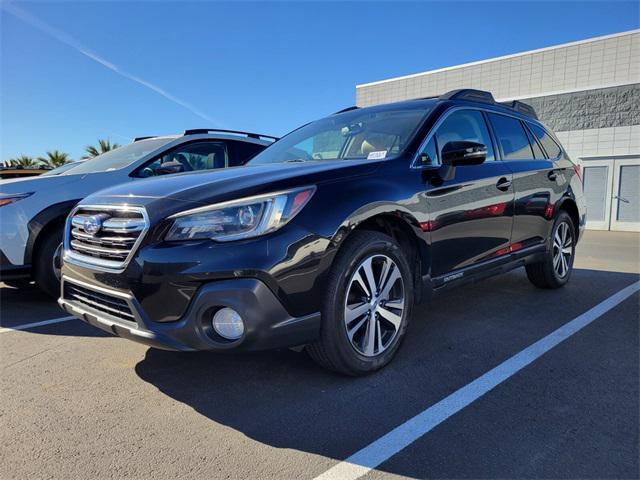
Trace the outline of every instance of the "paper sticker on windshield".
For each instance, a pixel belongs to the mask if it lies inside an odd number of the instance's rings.
[[[385,150],[383,151],[373,151],[368,154],[367,158],[368,160],[377,159],[383,159],[386,157],[387,151]]]

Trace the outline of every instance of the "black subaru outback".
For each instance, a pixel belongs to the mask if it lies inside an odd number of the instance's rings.
[[[305,345],[308,352],[321,365],[353,376],[380,369],[392,359],[407,331],[413,305],[446,288],[524,266],[532,283],[541,288],[561,288],[571,277],[575,248],[586,219],[579,167],[571,161],[552,132],[539,122],[530,106],[521,103],[497,104],[490,93],[467,89],[450,92],[439,97],[364,108],[350,108],[297,129],[267,148],[245,166],[195,175],[189,173],[106,189],[83,200],[67,219],[60,304],[68,312],[108,332],[156,347],[177,350],[241,351]]]

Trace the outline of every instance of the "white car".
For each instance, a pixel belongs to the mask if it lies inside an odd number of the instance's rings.
[[[215,169],[242,165],[277,139],[266,135],[226,130],[197,129],[185,131],[183,135],[137,138],[134,142],[85,161],[59,174],[0,181],[0,280],[10,285],[18,286],[32,279],[47,293],[56,298],[59,294],[60,252],[65,218],[78,201],[99,190],[122,183],[160,175]]]

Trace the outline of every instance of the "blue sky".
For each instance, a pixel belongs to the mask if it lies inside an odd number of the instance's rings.
[[[188,128],[207,127],[240,129],[280,135],[304,123],[353,104],[356,84],[638,28],[638,2],[399,2],[172,2],[168,1],[28,2],[0,0],[0,110],[0,161],[21,154],[36,156],[57,148],[79,159],[85,146],[103,137],[124,144],[134,136],[175,133]]]

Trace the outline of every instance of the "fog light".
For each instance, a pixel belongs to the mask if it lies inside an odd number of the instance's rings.
[[[232,340],[236,340],[242,336],[244,332],[244,324],[240,315],[233,309],[226,307],[219,310],[214,314],[212,322],[213,327],[217,334],[226,339]]]

